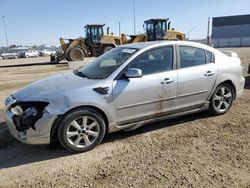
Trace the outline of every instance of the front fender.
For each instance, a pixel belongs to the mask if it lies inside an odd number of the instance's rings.
[[[45,109],[48,113],[58,115],[62,115],[75,108],[85,106],[94,107],[99,109],[105,114],[108,119],[109,122],[113,122],[114,118],[112,111],[113,107],[112,102],[111,103],[112,98],[111,94],[105,95],[101,95],[93,91],[92,91],[87,94],[86,92],[84,95],[79,95],[79,92],[69,93],[65,95],[55,97],[49,101],[49,104]]]

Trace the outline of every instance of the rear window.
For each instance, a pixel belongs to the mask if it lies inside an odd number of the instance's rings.
[[[187,46],[181,46],[179,47],[180,59],[180,68],[184,68],[196,66],[206,64],[206,55],[205,50],[199,48]]]
[[[214,57],[213,53],[212,53],[208,51],[206,51],[206,63],[213,63],[214,61]]]

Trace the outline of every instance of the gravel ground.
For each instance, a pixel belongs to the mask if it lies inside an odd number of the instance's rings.
[[[212,116],[205,112],[157,123],[147,125],[130,132],[118,132],[106,136],[103,143],[91,151],[79,154],[71,155],[59,145],[47,146],[34,146],[21,144],[10,136],[3,121],[2,113],[0,113],[0,187],[116,187],[213,187],[250,187],[250,77],[246,73],[246,68],[250,60],[250,48],[245,48],[231,50],[239,53],[244,67],[243,71],[247,81],[243,95],[236,101],[231,109],[227,114],[220,116]],[[62,63],[58,65],[35,65],[27,67],[0,67],[0,100],[2,101],[8,94],[33,81],[52,74],[68,71],[67,64]],[[0,109],[4,108],[1,103]],[[43,61],[47,59],[38,59]],[[17,62],[23,64],[25,62]]]

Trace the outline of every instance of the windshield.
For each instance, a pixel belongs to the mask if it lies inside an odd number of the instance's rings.
[[[102,79],[106,78],[110,75],[123,63],[135,53],[139,49],[122,47],[117,47],[107,52],[92,62],[81,68],[73,72],[76,74],[76,75],[89,78],[90,79]]]
[[[163,39],[165,34],[166,28],[166,22],[158,22],[155,27],[156,33],[156,39]]]
[[[100,41],[103,36],[103,28],[101,27],[94,26],[90,27],[91,26],[87,27],[86,32],[86,38],[87,38],[92,42],[96,43],[100,42]]]
[[[153,33],[154,31],[154,27],[153,23],[147,23],[146,26],[146,33]]]
[[[166,25],[167,22],[165,21],[156,21],[152,22],[146,22],[146,32],[148,37],[148,41],[161,40],[164,38],[166,30],[167,30]]]

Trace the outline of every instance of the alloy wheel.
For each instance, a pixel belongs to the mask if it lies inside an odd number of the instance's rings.
[[[223,86],[218,90],[217,91],[213,97],[213,99],[214,107],[220,112],[225,112],[231,105],[233,99],[233,95],[231,89]]]
[[[98,122],[93,118],[89,116],[81,116],[72,121],[69,125],[66,132],[66,136],[69,143],[74,146],[78,148],[82,148],[87,147],[94,143],[98,137],[100,133],[100,126]]]

